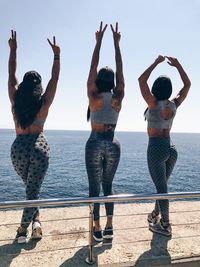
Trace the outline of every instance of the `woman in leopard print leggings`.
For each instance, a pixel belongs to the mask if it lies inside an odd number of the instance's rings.
[[[49,147],[43,132],[44,124],[48,114],[49,108],[53,101],[56,92],[60,69],[60,48],[56,45],[55,36],[53,39],[53,44],[48,38],[48,41],[54,53],[54,57],[51,75],[51,78],[44,93],[43,92],[41,75],[35,71],[30,71],[26,72],[21,83],[19,83],[15,73],[16,71],[16,55],[17,47],[16,32],[12,30],[12,35],[9,41],[10,50],[9,65],[9,70],[8,91],[11,104],[16,134],[16,138],[13,143],[11,149],[11,159],[15,170],[24,182],[27,200],[33,200],[38,199],[41,186],[49,164]],[[41,238],[42,236],[41,224],[39,218],[39,210],[36,206],[29,208],[24,208],[20,227],[18,228],[16,238],[19,243],[25,243],[28,233],[27,229],[32,221],[32,238]]]

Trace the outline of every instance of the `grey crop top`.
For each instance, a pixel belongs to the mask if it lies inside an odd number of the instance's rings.
[[[33,121],[32,125],[39,126],[43,126],[46,120],[45,119],[37,118]]]
[[[167,129],[171,129],[174,117],[175,117],[176,111],[176,106],[174,102],[172,101],[170,101],[166,103],[163,101],[158,101],[158,102],[157,106],[153,109],[147,110],[145,114],[145,118],[147,119],[148,123],[148,128]],[[162,118],[160,114],[161,110],[167,107],[171,109],[173,113],[172,118],[171,118],[167,120]]]
[[[101,94],[103,98],[103,105],[99,111],[93,112],[90,113],[92,123],[107,124],[112,124],[116,125],[118,120],[119,112],[116,112],[112,107],[112,93],[108,92],[103,92],[105,93],[101,93]]]

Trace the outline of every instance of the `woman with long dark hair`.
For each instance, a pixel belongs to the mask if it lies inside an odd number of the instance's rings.
[[[160,55],[150,67],[148,67],[142,75],[138,78],[141,93],[148,106],[147,110],[145,112],[145,117],[148,123],[147,132],[148,132],[149,140],[147,152],[147,158],[149,171],[158,193],[167,193],[168,191],[167,186],[168,180],[172,172],[176,162],[178,154],[170,138],[170,132],[177,108],[182,104],[188,93],[191,83],[185,71],[177,59],[172,57],[165,57]],[[167,236],[171,236],[171,226],[169,220],[169,200],[160,200],[156,202],[154,210],[148,215],[149,229],[154,232]],[[172,93],[172,84],[170,78],[166,76],[159,76],[154,82],[151,91],[150,90],[147,81],[151,73],[161,62],[165,61],[166,58],[169,65],[175,67],[179,73],[184,86],[179,92],[176,97],[171,100],[169,100]],[[161,219],[159,218],[159,214],[161,214]]]
[[[16,133],[16,138],[13,143],[11,149],[11,159],[15,170],[24,182],[26,193],[26,199],[31,200],[38,199],[41,186],[49,164],[49,146],[43,131],[44,124],[47,117],[49,108],[53,101],[56,91],[60,68],[60,49],[58,45],[56,45],[55,36],[53,39],[53,44],[48,38],[48,41],[54,53],[54,59],[52,69],[51,78],[44,93],[43,92],[41,75],[35,71],[30,71],[26,72],[21,83],[18,83],[18,80],[16,76],[16,65],[17,47],[16,32],[12,30],[12,35],[8,42],[10,47],[8,88],[9,98],[12,106],[12,110]],[[32,208],[24,208],[20,227],[18,228],[16,238],[19,243],[25,243],[27,238],[27,229],[32,221],[32,239],[40,239],[42,235],[41,223],[39,219],[39,210],[37,206]]]
[[[107,25],[103,28],[103,23],[101,22],[99,31],[96,32],[96,45],[93,54],[89,75],[87,83],[89,103],[88,114],[88,121],[90,118],[92,131],[86,145],[85,158],[89,184],[89,197],[97,197],[100,193],[100,186],[102,185],[104,195],[107,196],[112,194],[112,184],[115,173],[117,169],[120,157],[120,145],[118,141],[114,136],[114,133],[121,107],[122,100],[124,96],[124,81],[121,54],[119,44],[120,38],[120,34],[118,31],[118,23],[116,23],[116,27],[114,31],[112,24],[111,28],[113,35],[115,51],[116,69],[116,87],[115,84],[115,76],[113,70],[108,67],[104,67],[97,72],[97,69],[99,61],[99,55],[103,36],[106,29]],[[102,236],[102,231],[100,223],[100,216],[99,212],[100,206],[97,202],[94,206],[94,227],[93,236],[96,241],[101,241],[105,238],[109,239],[113,237],[113,227],[112,222],[114,203],[108,203],[105,204],[107,220],[106,226]]]

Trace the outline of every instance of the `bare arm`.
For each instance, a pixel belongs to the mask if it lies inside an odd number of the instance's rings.
[[[9,77],[8,78],[8,90],[9,98],[12,105],[14,102],[14,96],[16,89],[17,84],[18,86],[18,81],[16,75],[16,68],[17,64],[16,60],[17,54],[17,48],[16,31],[11,30],[11,37],[8,42],[9,43],[10,51],[8,66]]]
[[[150,75],[154,69],[155,69],[157,65],[165,60],[165,57],[159,55],[157,59],[155,60],[153,64],[150,65],[138,79],[141,92],[142,95],[145,101],[147,102],[148,106],[154,105],[155,99],[151,93],[151,92],[148,85],[147,80],[149,79]]]
[[[119,99],[120,100],[122,100],[124,96],[124,87],[125,85],[123,73],[123,66],[121,54],[119,43],[121,36],[120,32],[118,32],[118,23],[116,23],[115,31],[112,25],[110,25],[113,33],[114,44],[115,50],[116,71],[116,85],[115,92],[114,92]]]
[[[96,87],[95,83],[97,76],[97,69],[99,61],[99,57],[100,51],[103,35],[107,27],[107,24],[106,24],[103,29],[103,24],[101,21],[99,31],[96,32],[96,43],[92,57],[92,59],[89,74],[87,82],[88,93],[88,97],[92,96],[95,92]]]
[[[53,43],[48,39],[47,39],[53,51],[54,55],[53,66],[52,65],[51,79],[50,79],[45,92],[43,96],[44,100],[44,104],[48,109],[52,103],[55,96],[58,81],[59,77],[60,69],[60,49],[58,45],[56,45],[56,41],[54,36],[53,38]]]
[[[168,62],[168,64],[172,66],[176,67],[180,75],[181,79],[183,83],[183,88],[182,88],[174,99],[174,101],[177,107],[181,105],[182,101],[183,102],[187,95],[191,85],[191,83],[186,73],[183,68],[179,62],[176,58],[168,57],[167,56]]]

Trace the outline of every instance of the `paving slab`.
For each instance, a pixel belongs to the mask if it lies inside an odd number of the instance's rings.
[[[94,243],[94,256],[95,262],[92,266],[124,267],[125,266],[145,267],[156,266],[195,267],[200,266],[200,201],[176,201],[170,203],[170,218],[172,225],[173,234],[171,239],[158,234],[154,234],[148,230],[147,215],[153,208],[153,203],[137,203],[115,204],[114,229],[114,237],[112,242]],[[83,267],[90,266],[84,262],[88,254],[88,244],[89,210],[88,206],[81,206],[77,207],[71,206],[69,207],[47,208],[41,209],[41,217],[43,232],[43,239],[37,242],[30,239],[26,244],[17,244],[14,239],[21,217],[22,210],[14,210],[0,211],[0,267],[68,267]],[[101,205],[101,217],[102,229],[105,225],[105,212],[104,205]],[[29,227],[29,238],[31,234],[31,227]]]

